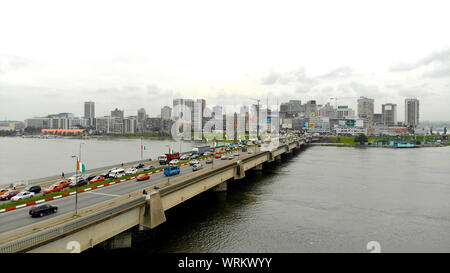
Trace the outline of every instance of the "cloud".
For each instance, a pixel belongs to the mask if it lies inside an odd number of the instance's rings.
[[[277,84],[286,85],[292,83],[298,83],[310,85],[314,85],[317,81],[313,78],[308,76],[305,69],[303,68],[299,68],[297,69],[288,71],[284,73],[271,72],[260,80],[263,85],[273,85]]]
[[[404,97],[424,97],[436,95],[435,93],[431,91],[431,89],[428,84],[421,84],[419,85],[411,86],[399,89],[398,91],[398,95]]]
[[[19,69],[27,66],[30,62],[30,60],[26,58],[18,56],[8,55],[0,55],[0,75],[5,74],[11,71]]]
[[[422,73],[422,77],[431,78],[450,77],[450,48],[442,51],[432,53],[418,61],[413,63],[400,63],[392,65],[389,69],[389,72],[407,72],[422,69],[426,71]]]
[[[353,75],[353,70],[351,67],[347,66],[342,66],[327,73],[320,76],[320,78],[325,79],[332,79],[343,78],[347,78]]]

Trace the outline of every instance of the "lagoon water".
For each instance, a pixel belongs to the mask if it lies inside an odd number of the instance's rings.
[[[381,252],[450,252],[450,181],[449,177],[450,147],[407,149],[312,147],[283,161],[281,165],[267,166],[263,172],[248,173],[247,178],[230,184],[227,193],[208,192],[190,200],[167,212],[167,221],[155,230],[136,233],[133,239],[133,249],[118,251],[145,252],[367,252],[367,242],[376,241],[381,245]]]

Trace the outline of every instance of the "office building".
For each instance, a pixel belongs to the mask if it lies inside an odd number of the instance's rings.
[[[390,126],[395,126],[397,123],[397,106],[396,104],[388,103],[382,105],[382,109],[383,121],[385,125]]]
[[[405,120],[404,122],[406,126],[415,128],[418,126],[419,122],[419,100],[415,98],[409,98],[405,99]]]

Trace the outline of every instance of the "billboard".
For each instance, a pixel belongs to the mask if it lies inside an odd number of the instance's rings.
[[[314,123],[310,123],[309,126],[309,128],[315,128],[315,124]]]
[[[351,119],[348,119],[346,122],[347,127],[354,127],[355,125],[355,120]]]
[[[301,127],[305,128],[309,128],[309,122],[303,122],[303,126]]]
[[[339,126],[345,126],[346,125],[346,121],[344,120],[339,120]]]

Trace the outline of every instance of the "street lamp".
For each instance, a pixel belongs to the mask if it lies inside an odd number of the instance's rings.
[[[79,157],[75,155],[73,155],[72,158],[76,158],[76,167],[75,182],[77,186],[78,178],[77,180],[78,176],[78,164],[79,160],[78,162]],[[77,195],[78,187],[76,187],[76,195],[75,193],[76,198],[75,211],[76,209],[75,215],[77,215]],[[81,148],[81,145],[80,146]]]

